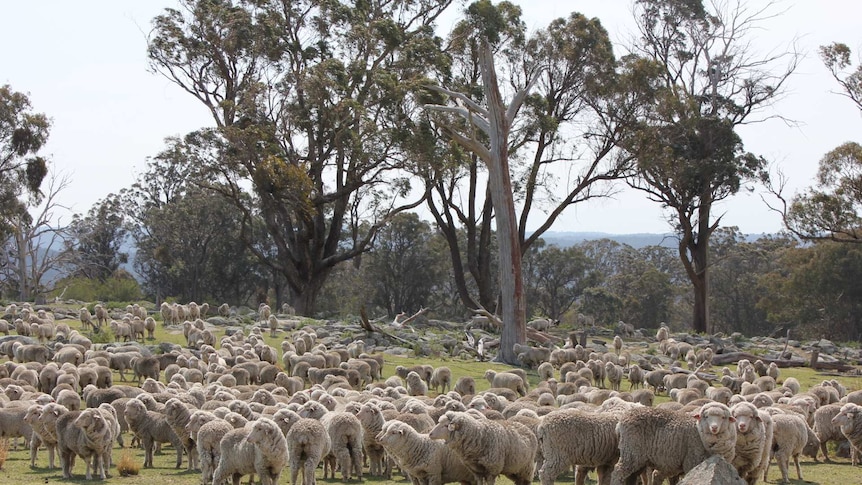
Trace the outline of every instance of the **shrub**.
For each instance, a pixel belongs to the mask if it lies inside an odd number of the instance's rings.
[[[105,326],[100,329],[97,329],[86,334],[93,344],[97,343],[102,344],[111,343],[115,342],[115,337],[112,331],[109,326]]]
[[[138,475],[141,467],[141,464],[134,460],[132,452],[130,448],[124,448],[120,458],[116,465],[117,470],[121,476],[125,476]]]

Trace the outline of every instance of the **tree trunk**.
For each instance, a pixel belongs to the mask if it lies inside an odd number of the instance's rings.
[[[500,95],[490,44],[484,43],[480,58],[484,88],[488,105],[488,120],[490,127],[490,160],[488,160],[489,184],[494,208],[500,259],[499,270],[501,301],[501,318],[503,322],[498,360],[513,365],[519,363],[512,347],[516,343],[524,343],[526,339],[526,306],[524,298],[520,241],[508,160],[508,138],[511,120],[507,119],[507,108]]]
[[[28,301],[30,297],[29,284],[29,280],[27,272],[27,257],[26,246],[27,242],[24,237],[23,231],[23,227],[19,226],[14,229],[14,233],[16,241],[17,250],[18,266],[19,290],[19,301]]]

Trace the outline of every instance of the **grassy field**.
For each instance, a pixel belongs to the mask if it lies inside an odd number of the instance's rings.
[[[40,449],[35,469],[29,466],[29,452],[19,444],[17,451],[9,449],[0,473],[0,485],[42,485],[63,481],[60,469],[48,470],[47,465],[47,451]],[[112,483],[134,485],[167,484],[195,485],[200,483],[200,473],[186,471],[184,467],[179,470],[173,468],[174,452],[167,444],[163,454],[155,456],[154,468],[141,470],[137,476],[121,476],[114,467],[109,472],[108,482]],[[477,390],[485,390],[490,386],[482,376],[486,369],[506,370],[504,365],[458,359],[432,358],[413,358],[386,356],[385,376],[392,375],[396,366],[403,365],[425,363],[435,366],[445,365],[451,368],[455,378],[466,375],[476,378]],[[811,483],[827,485],[862,484],[862,469],[850,467],[849,460],[838,459],[836,464],[815,463],[809,458],[803,458],[802,468],[805,481],[791,480],[791,483]],[[782,369],[782,377],[795,376],[805,389],[826,379],[836,378],[851,390],[862,389],[862,377],[833,376],[815,372],[807,368]],[[180,331],[169,331],[159,326],[156,333],[157,341],[167,341],[180,344],[185,343]],[[385,484],[408,483],[402,476],[390,481],[366,476],[364,481],[374,484]],[[78,459],[73,472],[75,479],[66,482],[84,482],[84,464]],[[770,468],[768,483],[777,483],[780,477],[778,467],[774,464]],[[139,465],[143,463],[143,449],[130,450],[133,461]],[[272,339],[268,335],[264,338],[271,345],[280,350],[281,337]],[[115,464],[125,451],[115,446],[113,454]],[[289,483],[289,470],[285,469],[279,483]],[[317,481],[337,483],[341,480],[323,480],[320,468]],[[539,381],[535,372],[530,372],[531,385]],[[572,476],[560,477],[559,482],[572,482]],[[791,463],[790,477],[795,479],[795,472]],[[667,397],[659,396],[657,402],[667,401]],[[500,483],[512,483],[507,479],[501,478]],[[120,382],[119,377],[115,372],[114,381]],[[59,468],[59,456],[55,461]]]

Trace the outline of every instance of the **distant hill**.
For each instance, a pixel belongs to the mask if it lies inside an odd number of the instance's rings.
[[[562,247],[567,247],[579,244],[585,241],[589,241],[607,239],[638,249],[649,246],[659,246],[676,249],[678,240],[675,235],[671,233],[646,233],[624,234],[613,234],[598,232],[567,232],[549,231],[541,235],[548,245],[552,244]],[[748,234],[745,239],[752,243],[766,234]]]
[[[671,248],[675,248],[677,244],[677,240],[675,236],[669,233],[663,234],[645,233],[631,234],[613,234],[597,232],[565,232],[549,231],[541,235],[548,245],[552,244],[561,247],[567,247],[579,244],[585,241],[608,239],[619,243],[628,245],[638,249],[649,246],[661,246]]]

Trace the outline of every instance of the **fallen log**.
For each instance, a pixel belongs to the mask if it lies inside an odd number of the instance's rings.
[[[812,366],[812,368],[817,369],[837,370],[844,372],[848,372],[857,368],[855,366],[842,362],[824,362],[816,361],[813,364],[804,360],[799,360],[773,359],[745,352],[732,352],[728,353],[714,355],[712,361],[712,365],[725,365],[735,363],[743,359],[747,359],[752,362],[760,360],[767,364],[774,363],[780,368],[788,368]]]

